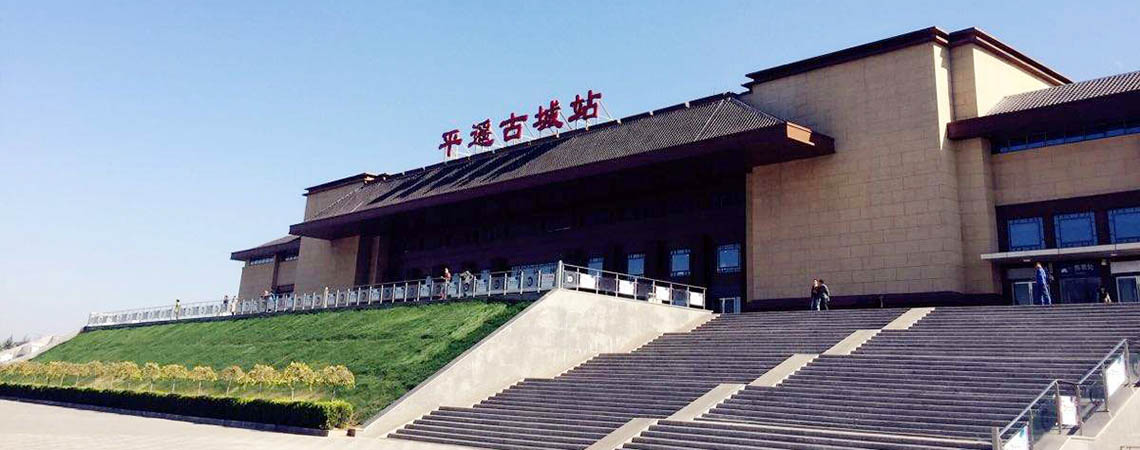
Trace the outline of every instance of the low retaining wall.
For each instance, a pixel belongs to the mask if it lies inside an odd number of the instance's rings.
[[[661,305],[594,294],[559,289],[550,292],[371,419],[364,427],[363,436],[382,436],[442,406],[469,406],[497,393],[524,378],[554,377],[600,353],[627,351],[648,342],[663,333],[688,330],[714,317],[709,311]]]

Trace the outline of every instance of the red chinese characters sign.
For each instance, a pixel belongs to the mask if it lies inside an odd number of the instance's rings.
[[[585,96],[577,95],[570,105],[572,113],[569,117],[563,117],[559,100],[550,100],[546,106],[540,105],[534,116],[535,121],[530,125],[539,136],[548,130],[556,134],[567,124],[583,121],[589,126],[589,119],[598,119],[601,93],[589,90]],[[502,141],[503,145],[516,140],[529,139],[525,131],[530,116],[526,114],[520,115],[512,112],[509,117],[498,124],[502,131]],[[496,143],[491,120],[487,119],[472,125],[469,134],[470,140],[465,147],[491,147]],[[442,134],[442,142],[438,147],[449,159],[459,154],[454,147],[462,148],[463,140],[458,129],[453,129]]]

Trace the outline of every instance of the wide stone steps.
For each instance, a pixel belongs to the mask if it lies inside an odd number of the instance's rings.
[[[847,449],[916,450],[970,449],[974,450],[989,449],[989,444],[979,442],[939,440],[910,436],[859,434],[816,429],[761,426],[746,426],[726,423],[662,421],[622,448],[631,449],[669,449],[680,448],[731,449],[818,449],[822,448]]]
[[[623,447],[649,450],[696,449],[750,450],[754,449],[893,450],[989,449],[991,428],[1008,424],[1054,379],[1079,379],[1122,339],[1140,338],[1140,306],[1065,305],[1048,308],[1014,307],[937,308],[905,330],[882,330],[848,356],[819,356],[774,387],[748,386],[694,421],[664,420],[721,383],[748,384],[795,353],[820,354],[858,329],[881,329],[907,309],[738,314],[721,316],[685,333],[667,333],[629,353],[601,354],[552,379],[527,379],[469,408],[444,407],[393,433],[392,437],[466,446],[509,449],[584,449],[635,417],[663,419]]]

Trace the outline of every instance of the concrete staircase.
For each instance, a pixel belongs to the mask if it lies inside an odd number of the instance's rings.
[[[1123,338],[1140,338],[1140,305],[1074,305],[1070,306],[941,308],[912,314],[905,326],[883,326],[902,323],[901,310],[760,313],[721,316],[687,333],[668,333],[630,353],[602,354],[557,377],[548,379],[527,379],[469,408],[443,407],[388,435],[393,438],[474,447],[509,449],[602,449],[622,448],[647,450],[712,449],[848,449],[991,449],[991,429],[1009,424],[1053,379],[1078,380]],[[802,362],[772,383],[758,383],[769,370],[798,358]],[[711,406],[691,415],[677,413],[703,403]],[[846,340],[857,343],[836,353],[836,344]],[[707,402],[718,389],[727,400]]]
[[[557,377],[550,379],[527,379],[469,408],[443,407],[392,433],[388,437],[438,443],[502,449],[532,449],[541,448],[584,449],[634,418],[666,418],[722,383],[749,383],[796,353],[822,353],[858,329],[882,328],[905,310],[860,310],[848,311],[765,313],[720,316],[687,333],[668,333],[632,352],[623,354],[602,354]]]
[[[1122,339],[1140,336],[1140,306],[1073,305],[1048,308],[1011,307],[939,308],[906,330],[884,330],[849,356],[821,356],[776,387],[748,387],[698,419],[704,421],[730,421],[770,426],[807,427],[817,430],[843,430],[904,436],[926,436],[966,440],[987,447],[994,426],[1002,427],[1015,418],[1053,379],[1078,380]],[[767,448],[765,441],[753,444]]]

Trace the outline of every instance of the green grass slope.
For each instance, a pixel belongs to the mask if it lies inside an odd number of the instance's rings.
[[[522,310],[529,303],[459,302],[445,304],[405,305],[384,309],[326,312],[240,320],[160,325],[110,330],[99,330],[83,333],[37,357],[36,361],[116,361],[155,362],[160,364],[209,365],[217,369],[236,364],[248,370],[253,364],[272,364],[280,369],[292,361],[301,361],[315,367],[342,363],[355,373],[357,386],[341,396],[355,406],[358,420],[366,420],[425,379]]]

